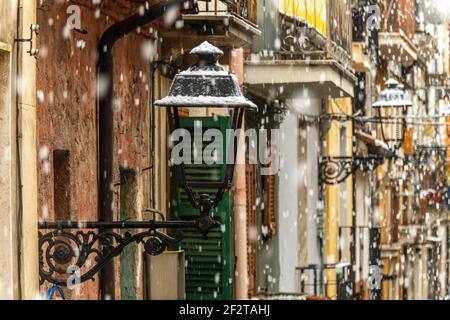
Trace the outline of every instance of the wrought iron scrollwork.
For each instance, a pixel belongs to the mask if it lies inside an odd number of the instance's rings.
[[[40,281],[41,285],[45,281],[58,285],[66,286],[69,278],[75,274],[75,270],[80,270],[81,274],[76,275],[80,283],[89,280],[93,280],[96,273],[101,270],[106,263],[113,258],[121,254],[124,248],[131,243],[142,243],[145,252],[153,256],[161,254],[168,247],[174,245],[182,239],[182,234],[180,233],[175,237],[169,236],[154,229],[150,229],[145,231],[132,234],[128,232],[121,234],[111,231],[99,232],[79,230],[73,233],[63,230],[56,230],[45,233],[39,232],[39,239]]]
[[[358,170],[365,172],[374,170],[385,161],[386,158],[381,156],[371,156],[367,157],[323,157],[320,163],[320,168],[321,180],[326,184],[330,185],[334,185],[339,184],[345,181],[349,176],[353,174]]]
[[[353,172],[354,168],[353,157],[327,157],[323,158],[320,165],[321,177],[324,183],[334,185],[332,184],[337,184],[341,183],[347,179]]]
[[[239,2],[240,8],[240,12],[241,16],[247,19],[249,18],[249,11],[248,4],[248,0],[240,0]]]
[[[210,230],[219,226],[219,222],[205,214],[192,221],[128,221],[106,222],[75,222],[71,221],[59,222],[39,222],[39,263],[40,285],[47,281],[55,285],[68,286],[73,281],[80,283],[90,280],[94,280],[94,276],[112,259],[120,255],[127,246],[134,243],[141,244],[146,253],[153,256],[161,254],[168,248],[176,244],[183,239],[183,235],[179,230],[173,237],[156,229],[195,229],[202,233],[205,237]],[[126,229],[121,233],[113,230]],[[128,230],[136,230],[133,234]]]

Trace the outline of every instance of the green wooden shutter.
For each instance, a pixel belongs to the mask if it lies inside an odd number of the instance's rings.
[[[234,264],[232,242],[231,199],[230,193],[226,191],[219,206],[213,210],[212,215],[220,217],[222,225],[220,229],[216,229],[208,234],[207,239],[203,239],[198,231],[183,230],[185,237],[178,248],[185,251],[186,261],[186,298],[194,300],[221,299],[233,299],[232,282]],[[223,181],[226,170],[226,151],[228,143],[225,130],[230,128],[230,117],[188,117],[180,119],[180,126],[193,133],[195,124],[201,121],[203,132],[211,128],[219,129],[223,134],[224,139],[223,154],[223,164],[215,164],[211,165],[201,164],[185,165],[186,180],[205,181]],[[180,179],[179,168],[175,167],[172,170],[172,215],[175,219],[186,220],[192,220],[199,216],[199,210],[192,207],[184,190],[180,185]],[[205,188],[192,188],[195,194],[208,193],[213,199],[217,191],[216,188],[209,189]],[[205,142],[203,147],[211,142]]]

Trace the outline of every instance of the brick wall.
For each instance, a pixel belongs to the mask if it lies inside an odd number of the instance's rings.
[[[38,204],[41,219],[97,220],[98,213],[97,198],[97,147],[96,82],[96,56],[97,42],[104,30],[111,24],[137,12],[137,5],[126,1],[104,1],[99,5],[93,5],[91,0],[66,1],[56,1],[47,8],[38,9],[38,22],[41,27],[38,43],[41,51],[38,61],[37,90],[38,103],[37,108],[38,186]],[[114,49],[115,63],[115,98],[116,103],[114,144],[116,160],[115,167],[116,184],[120,183],[119,166],[126,166],[138,170],[149,167],[148,148],[149,127],[147,122],[148,112],[148,96],[150,88],[148,69],[150,63],[142,58],[141,45],[148,40],[148,36],[132,34],[119,41]],[[75,31],[64,32],[64,27],[69,16],[66,12],[68,5],[77,4],[81,9],[81,28],[86,34]],[[83,284],[78,292],[68,293],[73,298],[94,299],[98,298],[98,281]],[[56,206],[71,211],[55,213],[55,200],[60,201],[69,201],[69,204]],[[60,179],[55,181],[54,170],[65,173]],[[55,162],[54,155],[66,155]],[[145,207],[148,202],[147,193],[143,201]],[[68,192],[68,194],[57,194],[60,192]]]
[[[380,3],[380,9],[382,13],[382,31],[393,32],[403,32],[406,36],[412,40],[415,32],[416,22],[416,15],[415,0],[381,0]]]

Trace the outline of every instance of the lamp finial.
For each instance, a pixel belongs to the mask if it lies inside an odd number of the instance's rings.
[[[197,57],[199,63],[202,64],[202,63],[206,65],[216,64],[220,58],[224,55],[223,51],[211,44],[207,41],[205,41],[190,51],[190,54],[196,57]]]

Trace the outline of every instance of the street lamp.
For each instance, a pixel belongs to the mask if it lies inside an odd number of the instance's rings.
[[[223,67],[218,64],[218,60],[223,56],[223,52],[206,41],[191,50],[190,54],[197,59],[197,63],[188,69],[176,75],[167,96],[154,102],[154,106],[167,108],[171,133],[181,128],[180,123],[179,108],[195,109],[200,108],[225,108],[231,113],[232,123],[232,129],[236,130],[241,128],[245,110],[257,110],[257,106],[242,95],[236,76],[225,71]],[[185,191],[192,206],[200,211],[200,217],[197,221],[199,230],[206,235],[215,224],[210,214],[211,210],[219,204],[225,191],[231,187],[237,154],[237,143],[233,143],[234,149],[227,148],[232,155],[228,154],[226,172],[223,181],[217,182],[198,180],[190,180],[186,177],[185,162],[178,165],[181,177],[181,186]],[[211,188],[217,190],[213,199],[206,193],[199,194],[194,192],[194,188]]]
[[[390,158],[395,160],[398,159],[400,149],[404,141],[407,124],[406,117],[408,113],[408,109],[412,107],[412,102],[406,98],[404,90],[401,89],[399,82],[394,79],[391,79],[385,82],[385,88],[381,93],[380,99],[372,105],[377,112],[376,119],[378,124],[377,128],[383,140],[387,145],[392,155]],[[381,228],[372,228],[370,234],[369,294],[371,300],[381,300],[381,295],[383,275],[381,273]]]
[[[381,93],[380,100],[374,103],[373,106],[377,113],[376,118],[379,124],[378,128],[380,131],[383,141],[387,144],[394,155],[394,157],[398,157],[398,152],[401,147],[405,137],[405,133],[407,125],[406,122],[406,118],[409,108],[412,107],[412,102],[406,99],[404,90],[401,89],[398,81],[391,79],[385,82],[385,88]]]
[[[46,234],[39,232],[40,282],[47,281],[56,285],[67,286],[70,277],[76,276],[75,282],[79,283],[89,280],[115,257],[121,254],[124,247],[132,243],[143,243],[145,252],[151,255],[159,255],[168,247],[178,243],[182,238],[181,233],[174,237],[157,230],[160,229],[196,229],[205,237],[211,229],[219,225],[211,216],[211,210],[219,204],[225,191],[232,186],[233,172],[237,154],[237,143],[234,143],[234,150],[229,150],[226,171],[223,181],[219,182],[199,181],[188,180],[183,162],[180,166],[182,186],[185,190],[192,206],[199,210],[199,218],[189,221],[116,221],[86,222],[64,221],[39,223],[39,230],[50,230]],[[206,41],[190,52],[197,59],[197,63],[188,69],[176,75],[167,96],[155,102],[155,106],[167,108],[171,133],[180,128],[179,108],[225,108],[231,113],[233,130],[240,129],[245,110],[257,110],[257,106],[243,96],[235,76],[227,72],[218,64],[218,60],[223,56],[223,52]],[[196,188],[217,188],[213,198],[206,194],[198,194],[192,191]],[[114,229],[143,229],[147,231],[121,234],[114,231]],[[157,210],[149,209],[149,211],[160,214]]]
[[[377,122],[377,128],[380,132],[381,140],[375,138],[361,131],[356,131],[355,134],[360,140],[370,143],[369,156],[335,156],[322,158],[321,163],[321,178],[324,183],[330,185],[335,185],[341,183],[358,170],[367,171],[373,171],[387,159],[397,159],[399,156],[399,151],[405,138],[406,126],[407,128],[406,118],[408,109],[412,106],[412,102],[406,99],[405,94],[396,80],[391,79],[386,82],[385,88],[381,93],[380,100],[374,103],[373,107],[376,111],[375,119],[369,119]],[[339,117],[335,116],[332,119],[343,122],[352,121],[355,128],[355,122],[363,122],[367,120],[354,117],[343,116]]]

